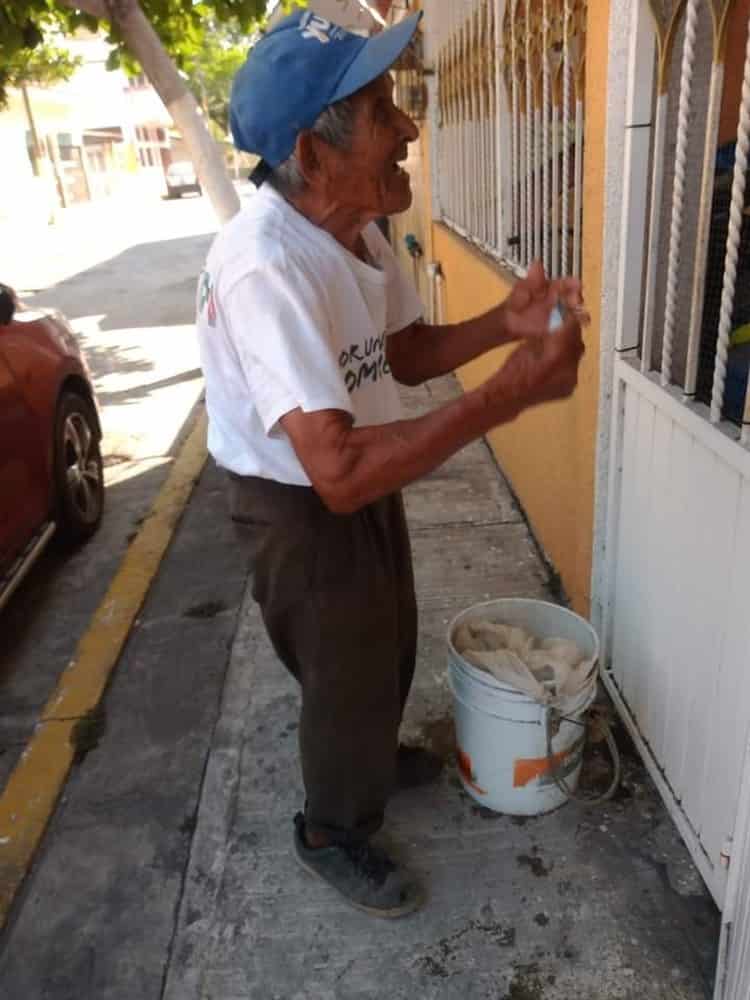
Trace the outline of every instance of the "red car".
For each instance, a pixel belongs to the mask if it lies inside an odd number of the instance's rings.
[[[55,532],[67,542],[80,543],[92,535],[101,521],[104,500],[103,469],[100,449],[101,431],[93,387],[73,331],[60,313],[21,309],[12,289],[0,284],[0,609],[5,603]]]

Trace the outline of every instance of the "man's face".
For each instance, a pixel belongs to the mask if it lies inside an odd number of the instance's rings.
[[[407,156],[407,144],[419,137],[415,123],[393,103],[393,81],[389,74],[385,74],[350,98],[356,112],[350,149],[343,151],[332,151],[334,155],[327,159],[328,195],[337,205],[375,218],[402,212],[409,208],[412,199],[409,175],[400,164]]]

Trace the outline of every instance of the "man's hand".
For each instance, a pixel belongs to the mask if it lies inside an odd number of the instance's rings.
[[[518,346],[499,371],[479,387],[420,417],[374,426],[354,427],[350,413],[334,410],[303,412],[299,407],[282,416],[281,423],[316,491],[331,511],[346,515],[432,471],[458,450],[496,426],[511,421],[527,407],[569,396],[576,386],[578,368],[584,349],[579,322],[573,313],[568,313],[562,327],[552,335],[530,338]]]
[[[489,407],[497,407],[505,415],[509,404],[518,413],[529,407],[543,403],[566,398],[571,395],[577,384],[578,369],[585,350],[582,338],[580,321],[574,312],[568,312],[561,327],[552,335],[530,337],[515,350],[499,370],[484,383],[484,389]]]
[[[547,336],[549,332],[550,312],[559,302],[575,315],[581,325],[587,325],[588,316],[584,309],[580,282],[574,278],[551,280],[546,277],[541,261],[534,261],[529,267],[526,276],[516,282],[512,291],[501,307],[503,334],[502,339],[504,343],[527,338]]]
[[[299,407],[284,415],[280,421],[315,490],[333,513],[348,514],[432,471],[458,450],[495,427],[513,420],[528,407],[569,397],[576,388],[579,364],[585,350],[581,336],[580,285],[571,278],[560,282],[548,282],[540,265],[534,265],[509,298],[509,312],[517,318],[517,334],[512,339],[523,341],[495,374],[479,387],[421,417],[373,426],[354,426],[350,413],[334,410],[304,412]],[[454,368],[462,356],[466,361],[497,345],[497,310],[493,310],[474,323],[474,332],[453,328],[452,343],[465,345],[460,350],[444,347],[440,361],[430,370],[419,366],[418,340],[429,341],[430,333],[412,327],[390,337],[396,350],[388,356],[413,383]],[[566,307],[563,325],[552,334],[548,334],[549,312],[560,298]],[[471,350],[465,351],[466,339],[472,340]]]
[[[521,340],[531,340],[549,336],[550,312],[560,302],[564,313],[572,313],[580,325],[586,325],[589,319],[583,307],[580,282],[572,277],[549,281],[540,262],[530,264],[526,277],[518,280],[506,300],[483,314],[457,324],[436,326],[416,322],[386,338],[387,359],[395,379],[403,384],[416,385],[456,369],[495,348]]]

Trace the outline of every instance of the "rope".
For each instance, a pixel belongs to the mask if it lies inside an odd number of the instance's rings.
[[[576,720],[567,720],[553,709],[547,713],[545,726],[547,755],[551,777],[556,786],[568,799],[587,806],[595,806],[610,800],[619,786],[622,773],[622,765],[619,751],[609,725],[603,717],[600,721],[613,764],[613,778],[608,788],[603,794],[592,797],[584,796],[571,789],[563,775],[559,773],[554,761],[554,756],[552,746],[554,731],[561,721],[572,721],[579,725],[587,725]]]

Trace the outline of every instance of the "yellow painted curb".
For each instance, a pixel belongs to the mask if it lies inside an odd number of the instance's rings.
[[[75,655],[66,668],[0,798],[0,929],[5,923],[14,898],[30,866],[70,770],[75,751],[71,734],[79,719],[97,707],[168,546],[176,526],[206,461],[206,411],[201,414],[175,461],[165,483],[126,554],[117,573],[77,647]]]

